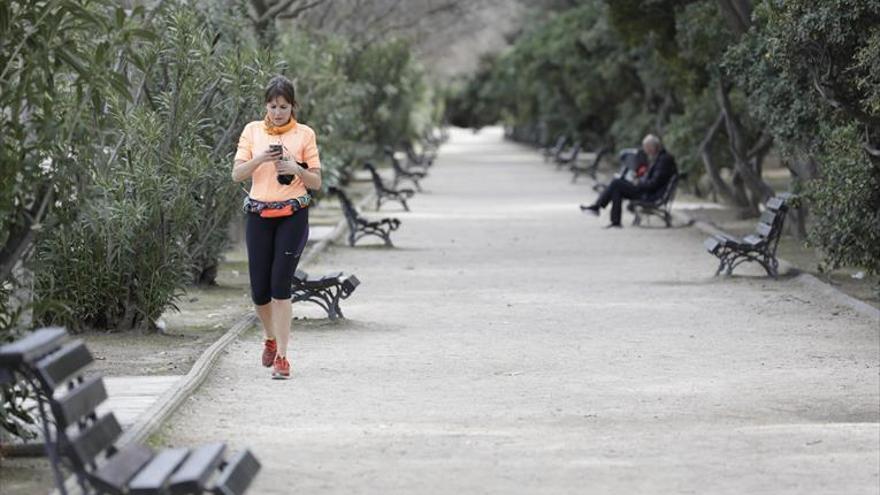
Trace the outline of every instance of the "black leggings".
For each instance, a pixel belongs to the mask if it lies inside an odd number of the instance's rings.
[[[246,239],[252,300],[258,306],[268,304],[273,298],[279,300],[290,299],[293,276],[309,235],[308,220],[308,208],[303,208],[291,216],[276,218],[264,218],[256,213],[247,213]]]

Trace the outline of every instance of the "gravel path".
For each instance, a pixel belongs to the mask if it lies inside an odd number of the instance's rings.
[[[251,493],[701,493],[878,493],[880,486],[880,325],[789,281],[772,281],[747,268],[734,278],[713,279],[715,261],[702,249],[702,234],[690,228],[602,230],[608,216],[599,220],[580,214],[576,205],[593,197],[586,182],[569,185],[569,175],[543,163],[533,150],[504,142],[496,130],[453,132],[421,194],[412,201],[412,213],[380,212],[399,216],[404,224],[394,237],[397,249],[334,246],[309,272],[341,270],[356,273],[363,283],[343,307],[349,320],[336,324],[320,320],[295,321],[292,344],[293,380],[273,382],[259,365],[260,337],[255,330],[233,345],[201,390],[187,402],[158,437],[168,444],[185,445],[222,439],[254,449],[264,467]],[[313,307],[296,305],[294,315],[320,315]]]

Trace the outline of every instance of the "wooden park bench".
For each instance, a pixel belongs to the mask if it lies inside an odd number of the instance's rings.
[[[416,166],[412,166],[408,168],[404,168],[400,161],[395,155],[395,149],[387,145],[384,150],[391,162],[394,178],[391,186],[396,189],[402,180],[408,180],[414,185],[417,191],[422,191],[419,181],[427,176],[427,170]]]
[[[649,218],[652,216],[657,216],[663,220],[667,228],[672,226],[672,221],[671,208],[677,191],[678,183],[687,176],[683,173],[674,175],[669,181],[660,196],[654,200],[650,200],[634,199],[629,201],[627,209],[634,214],[632,225],[637,226],[641,226],[643,218]]]
[[[119,446],[114,444],[123,432],[113,412],[97,415],[96,408],[109,397],[101,376],[84,377],[84,371],[94,358],[80,339],[70,340],[64,328],[43,328],[13,343],[0,347],[0,385],[28,387],[34,392],[45,448],[59,493],[66,495],[65,476],[72,474],[82,493],[147,495],[152,494],[196,494],[211,493],[219,495],[244,494],[261,467],[250,451],[245,450],[227,457],[225,443],[213,443],[194,448],[173,448],[156,451],[147,446],[138,444]]]
[[[724,234],[715,235],[705,240],[704,245],[708,252],[716,256],[720,261],[716,276],[726,269],[726,275],[731,275],[735,267],[744,262],[751,261],[759,263],[771,277],[778,278],[778,261],[776,257],[776,250],[782,233],[784,221],[788,208],[785,197],[777,196],[767,201],[765,210],[762,214],[756,227],[755,232],[740,239]]]
[[[557,166],[557,170],[562,168],[566,166],[570,166],[576,163],[577,159],[582,147],[581,141],[576,141],[570,149],[565,153],[560,153],[556,156],[554,160]]]
[[[370,172],[372,181],[375,189],[376,199],[376,209],[379,210],[384,201],[391,200],[400,202],[405,211],[410,211],[406,200],[410,198],[415,194],[414,190],[408,188],[400,189],[390,188],[385,185],[381,177],[375,168],[371,163],[365,163],[364,167]]]
[[[551,159],[555,160],[564,150],[568,138],[564,135],[560,135],[553,146],[549,146],[542,148],[542,153],[545,162],[550,161]]]
[[[386,218],[376,221],[370,221],[361,216],[351,201],[342,189],[335,187],[331,187],[327,190],[338,197],[348,226],[348,242],[350,246],[355,246],[356,242],[360,239],[367,236],[375,236],[381,238],[387,246],[393,246],[390,236],[391,232],[397,229],[400,224],[400,220],[396,218]]]
[[[595,154],[594,158],[585,165],[580,165],[576,162],[571,163],[569,168],[573,174],[571,182],[574,184],[581,175],[587,175],[595,181],[600,163],[602,159],[608,152],[610,148],[606,146],[602,146]]]
[[[360,283],[355,275],[345,275],[341,272],[329,274],[319,277],[311,277],[305,272],[301,270],[296,270],[292,285],[292,302],[308,301],[318,304],[326,311],[331,321],[344,316],[339,305],[340,300],[348,298]]]

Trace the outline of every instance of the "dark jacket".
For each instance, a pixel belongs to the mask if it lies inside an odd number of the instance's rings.
[[[677,167],[673,156],[664,149],[662,149],[651,166],[646,175],[637,186],[643,197],[652,200],[660,196],[669,182],[677,173]]]

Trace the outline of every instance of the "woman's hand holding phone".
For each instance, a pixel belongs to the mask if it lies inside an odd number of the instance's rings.
[[[260,163],[271,161],[276,161],[281,160],[283,155],[283,151],[280,145],[270,145],[270,148],[259,155],[257,157]]]

